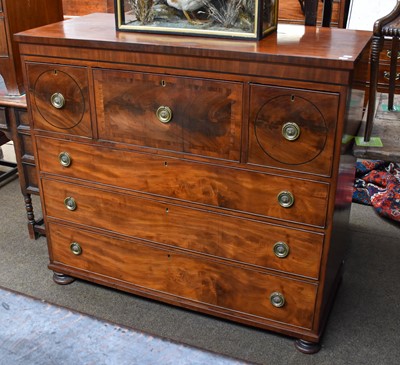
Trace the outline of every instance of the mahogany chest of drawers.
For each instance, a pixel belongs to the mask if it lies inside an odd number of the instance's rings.
[[[302,352],[316,352],[320,338],[340,275],[348,233],[346,229],[351,201],[354,159],[347,155],[350,140],[360,121],[364,94],[361,86],[365,81],[362,72],[368,59],[369,32],[362,32],[287,25],[260,42],[115,33],[113,15],[95,14],[23,32],[18,35],[26,79],[27,93],[51,265],[56,282],[63,284],[79,278],[114,287],[136,294],[295,337],[297,346]]]

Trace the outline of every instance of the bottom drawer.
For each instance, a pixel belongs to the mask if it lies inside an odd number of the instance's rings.
[[[62,264],[84,271],[88,278],[98,275],[112,283],[118,282],[138,293],[150,293],[151,297],[168,298],[169,302],[193,308],[201,308],[206,312],[223,312],[238,318],[253,318],[254,321],[263,322],[270,320],[308,329],[312,327],[317,288],[317,285],[274,275],[210,259],[201,255],[183,253],[178,250],[170,250],[152,245],[100,235],[87,231],[65,226],[52,222],[48,222],[50,255],[53,264]],[[81,251],[73,253],[70,248],[71,243],[79,244]],[[274,306],[271,299],[273,292],[277,304],[284,297],[284,305]]]

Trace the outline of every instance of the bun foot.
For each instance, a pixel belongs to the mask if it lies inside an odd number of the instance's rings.
[[[308,354],[312,354],[317,353],[320,349],[321,347],[319,343],[317,343],[306,341],[301,339],[297,339],[295,342],[295,346],[297,350],[303,353]]]
[[[54,272],[53,275],[53,281],[58,284],[61,285],[67,285],[75,281],[75,278],[60,273]]]

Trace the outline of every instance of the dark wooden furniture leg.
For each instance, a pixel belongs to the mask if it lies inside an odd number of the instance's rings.
[[[379,55],[382,50],[383,46],[383,38],[380,36],[373,36],[371,47],[370,72],[370,85],[368,106],[367,113],[367,118],[364,139],[367,143],[370,139],[372,130],[376,104],[376,96],[378,79],[379,63]]]
[[[315,26],[317,21],[318,3],[319,0],[305,0],[304,5],[305,21],[305,25]]]
[[[31,194],[27,193],[24,194],[24,190],[23,193],[25,205],[25,208],[27,213],[28,225],[28,229],[29,235],[31,239],[36,239],[40,237],[40,236],[44,236],[46,235],[44,226],[44,222],[43,219],[36,220],[35,218],[33,206],[31,196]]]
[[[331,23],[332,16],[333,0],[324,0],[323,11],[322,27],[329,27]]]
[[[367,143],[370,139],[373,126],[376,98],[376,93],[378,80],[379,58],[379,54],[382,50],[385,37],[391,37],[393,42],[391,59],[391,63],[389,85],[389,98],[394,95],[396,77],[397,77],[395,68],[397,63],[398,45],[398,39],[400,36],[400,0],[397,0],[397,4],[389,14],[377,20],[374,25],[371,49],[370,91],[366,126],[364,135],[364,139]],[[393,110],[393,100],[389,100],[389,110]]]
[[[388,110],[393,111],[394,109],[394,96],[395,92],[396,82],[399,76],[398,77],[397,70],[397,61],[399,49],[399,41],[397,37],[393,37],[392,42],[391,56],[390,71],[389,82],[388,105]]]

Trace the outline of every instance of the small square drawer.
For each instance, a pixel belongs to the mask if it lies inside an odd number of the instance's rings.
[[[327,176],[331,176],[333,153],[338,113],[339,98],[338,94],[311,91],[263,85],[251,85],[250,110],[249,145],[248,162],[252,164],[269,166]]]
[[[92,137],[89,98],[87,68],[47,64],[28,63],[28,89],[30,94],[33,118],[33,125],[35,129],[75,135],[86,137]]]

